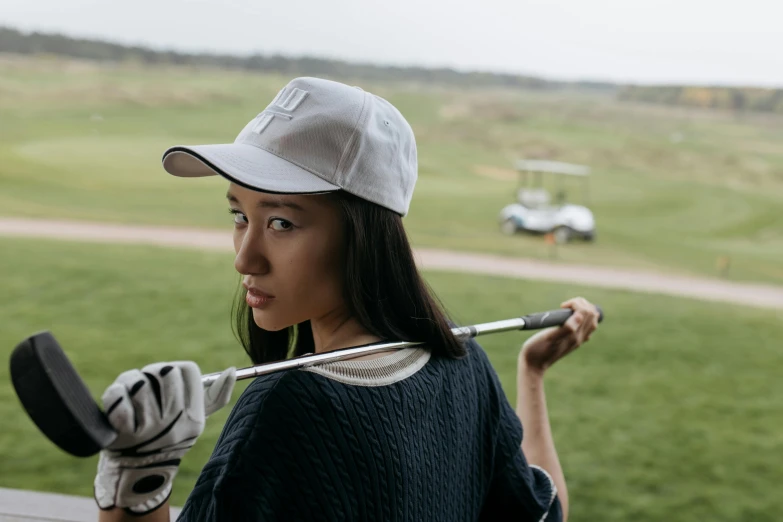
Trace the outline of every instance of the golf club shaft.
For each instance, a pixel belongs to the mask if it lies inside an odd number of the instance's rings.
[[[425,343],[419,341],[394,341],[374,344],[319,354],[310,354],[283,361],[270,363],[239,369],[236,374],[236,380],[247,379],[280,371],[301,368],[348,359],[364,355],[417,346]],[[569,309],[560,309],[547,312],[536,313],[522,317],[468,326],[454,327],[451,332],[459,339],[464,340],[486,334],[520,330],[530,330],[562,325],[572,315],[573,311]],[[202,376],[202,383],[206,386],[215,381],[219,376],[219,372]],[[604,317],[599,307],[599,322]]]

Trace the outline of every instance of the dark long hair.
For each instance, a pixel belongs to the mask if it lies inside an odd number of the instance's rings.
[[[417,269],[410,244],[400,216],[394,212],[339,190],[333,195],[342,210],[346,243],[344,274],[344,295],[349,311],[368,332],[386,341],[424,341],[433,354],[456,358],[466,355],[465,346],[452,334],[451,327],[441,304]],[[270,362],[314,352],[314,343],[309,320],[279,331],[263,330],[255,324],[251,310],[245,301],[246,290],[239,284],[232,312],[236,334],[254,364]]]

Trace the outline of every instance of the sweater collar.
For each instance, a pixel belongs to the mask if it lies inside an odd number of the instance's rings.
[[[422,368],[430,359],[431,352],[423,347],[401,349],[389,355],[369,360],[349,361],[340,361],[304,368],[302,370],[312,372],[342,383],[361,386],[382,386],[401,381],[412,375]]]

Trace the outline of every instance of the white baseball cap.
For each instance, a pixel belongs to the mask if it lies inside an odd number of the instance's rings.
[[[290,194],[310,194],[342,190],[394,211],[403,216],[407,214],[417,176],[417,152],[413,131],[401,113],[385,99],[351,86],[323,79],[304,77],[294,79],[278,93],[267,108],[246,125],[233,143],[170,147],[163,155],[163,167],[170,174],[183,177],[198,177],[218,174],[245,187],[266,192]]]

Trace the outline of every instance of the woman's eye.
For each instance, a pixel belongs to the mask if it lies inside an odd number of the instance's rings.
[[[244,214],[234,209],[229,209],[229,213],[233,215],[233,219],[235,224],[246,224],[248,223],[247,218]]]
[[[293,228],[293,224],[286,220],[278,218],[274,218],[270,220],[269,225],[273,230],[278,231],[285,231]]]

